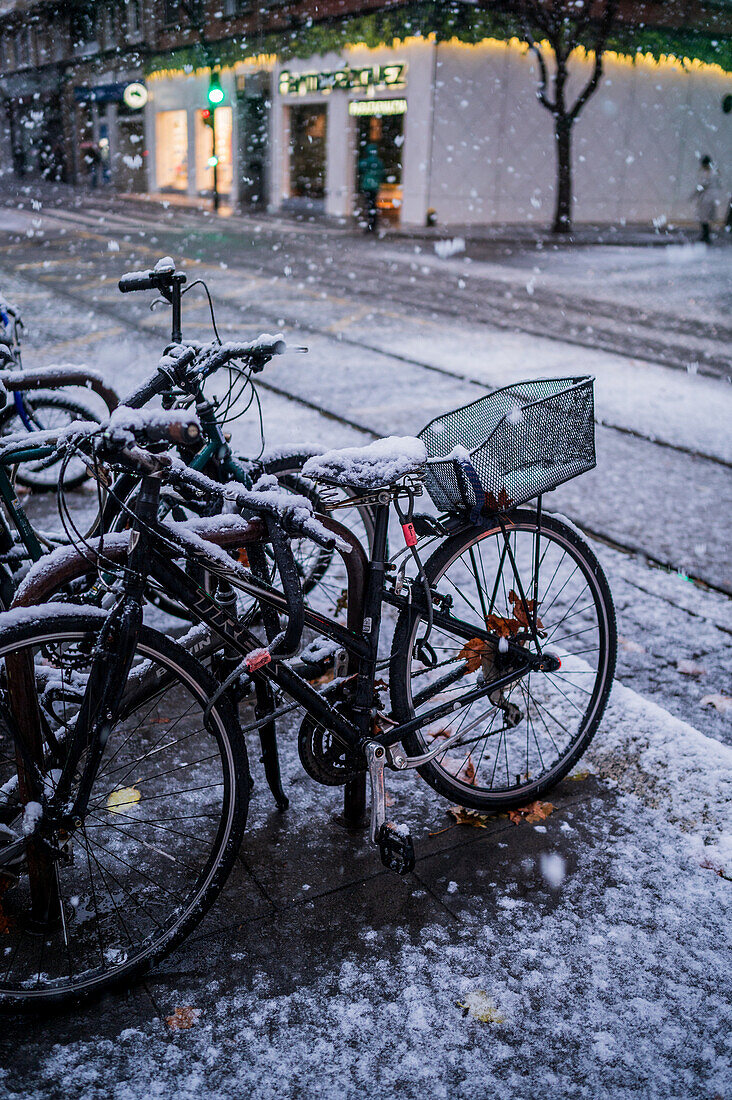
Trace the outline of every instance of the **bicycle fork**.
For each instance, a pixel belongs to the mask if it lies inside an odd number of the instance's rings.
[[[129,563],[124,582],[122,598],[105,621],[94,648],[92,665],[75,725],[72,743],[55,792],[56,805],[67,807],[61,822],[69,828],[76,828],[83,822],[91,793],[110,734],[117,718],[133,660],[143,618],[144,590],[147,576],[148,542],[145,529],[147,524],[156,520],[159,501],[160,481],[158,476],[150,475],[143,479],[136,506],[137,520],[130,533]],[[71,803],[71,793],[79,763],[85,752],[86,758],[75,795]]]

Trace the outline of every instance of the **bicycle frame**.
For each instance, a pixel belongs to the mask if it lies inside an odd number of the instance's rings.
[[[406,608],[408,600],[388,590],[384,584],[389,504],[378,504],[376,512],[375,542],[367,579],[361,629],[353,629],[309,607],[304,611],[305,625],[343,646],[357,670],[353,676],[355,692],[348,708],[354,718],[347,718],[307,681],[284,663],[273,661],[250,674],[255,679],[266,679],[278,687],[354,751],[362,751],[366,743],[375,742],[386,748],[396,745],[408,734],[444,717],[456,708],[478,700],[510,684],[539,667],[539,658],[522,647],[509,643],[511,653],[520,663],[507,674],[434,706],[409,721],[383,732],[374,730],[374,685],[376,679],[380,622],[384,602]],[[263,644],[236,616],[200,586],[164,552],[150,535],[145,535],[145,572],[186,605],[197,619],[206,625],[221,641],[226,656],[242,659]],[[219,560],[205,558],[208,570],[227,581],[234,580],[238,587],[279,612],[287,612],[287,603],[281,592],[255,580],[245,581],[237,574],[226,577]],[[457,638],[490,640],[492,636],[488,630],[443,612],[434,611],[434,624],[448,628]],[[412,606],[419,607],[418,600],[412,600]],[[164,538],[165,528],[160,526],[160,533]]]

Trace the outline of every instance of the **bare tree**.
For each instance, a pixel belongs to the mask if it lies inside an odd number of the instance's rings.
[[[572,128],[578,116],[599,85],[603,69],[603,55],[617,10],[619,0],[519,0],[525,37],[538,62],[539,72],[538,100],[553,115],[557,158],[557,187],[553,233],[569,233],[572,227]],[[569,74],[568,65],[571,54],[581,44],[594,52],[593,71],[573,104],[567,102],[566,87]]]

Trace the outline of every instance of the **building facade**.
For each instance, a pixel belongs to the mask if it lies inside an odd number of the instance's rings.
[[[520,38],[487,36],[470,42],[438,33],[386,38],[376,47],[359,42],[356,22],[352,42],[312,52],[295,46],[304,13],[315,8],[324,21],[349,9],[378,9],[377,3],[251,4],[230,0],[211,5],[151,0],[52,3],[0,0],[0,55],[6,60],[0,78],[0,117],[5,111],[3,170],[135,191],[187,196],[192,201],[212,195],[215,151],[218,193],[231,204],[358,219],[367,203],[361,186],[365,150],[375,149],[383,170],[377,201],[384,218],[407,225],[441,224],[546,223],[552,215],[556,173],[552,117],[537,101],[537,62]],[[723,181],[732,187],[732,76],[718,63],[642,53],[632,58],[614,49],[606,54],[602,82],[575,124],[573,142],[575,220],[595,223],[687,221],[693,217],[692,197],[700,155],[710,155],[720,167]],[[570,95],[581,87],[591,71],[592,57],[579,55],[571,61]],[[220,78],[225,100],[211,115],[207,94],[213,70]]]

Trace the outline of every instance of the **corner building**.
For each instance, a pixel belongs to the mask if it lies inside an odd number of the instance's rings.
[[[553,211],[556,168],[552,118],[538,101],[536,63],[524,42],[488,38],[476,45],[409,37],[375,49],[360,44],[304,59],[261,55],[224,65],[221,79],[227,98],[215,117],[220,191],[235,203],[349,219],[362,211],[357,164],[367,144],[376,144],[385,171],[377,202],[384,218],[414,227],[433,220],[443,225],[546,223]],[[700,155],[709,154],[723,168],[732,168],[732,115],[724,109],[732,88],[732,76],[716,64],[647,55],[606,54],[602,82],[575,124],[573,135],[574,219],[579,223],[693,221],[692,199]],[[190,72],[166,70],[150,73],[147,140],[154,153],[148,160],[149,190],[208,194],[211,188],[210,131],[200,117],[207,104],[208,70]],[[590,76],[592,57],[571,58],[570,99]]]

